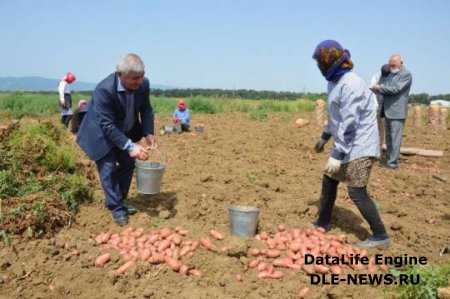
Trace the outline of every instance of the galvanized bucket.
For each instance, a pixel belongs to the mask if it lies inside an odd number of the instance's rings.
[[[174,130],[174,126],[172,125],[165,125],[164,128],[165,132],[169,134],[173,132]]]
[[[174,132],[179,133],[183,132],[182,131],[182,125],[180,124],[175,124],[173,127]]]
[[[204,126],[196,125],[195,127],[195,131],[200,132],[198,133],[203,133],[204,131]]]
[[[165,169],[165,164],[159,162],[147,161],[136,160],[136,170],[137,192],[144,194],[156,194],[160,193],[160,188],[163,176]]]
[[[259,213],[260,209],[256,207],[246,206],[230,206],[228,209],[229,211],[230,231],[232,235],[243,237],[252,237],[255,235],[256,231]]]

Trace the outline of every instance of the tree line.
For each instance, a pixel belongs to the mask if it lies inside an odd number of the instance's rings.
[[[234,99],[244,99],[261,100],[265,99],[286,100],[291,100],[306,99],[315,101],[320,98],[326,100],[328,95],[325,93],[312,93],[280,91],[255,90],[249,89],[239,89],[235,90],[225,89],[202,89],[198,88],[196,89],[151,89],[151,95],[158,97],[184,98],[195,97],[208,97]],[[411,94],[409,101],[411,103],[417,103],[427,105],[433,100],[443,100],[450,101],[450,94],[446,94],[430,95],[426,93],[420,93],[418,94]],[[87,98],[92,96],[92,91],[76,91]],[[25,93],[48,94],[53,94],[56,92],[46,91],[40,92],[27,92]]]
[[[265,99],[288,100],[294,100],[303,99],[316,100],[320,98],[326,100],[327,98],[327,93],[314,93],[292,92],[286,92],[266,91],[264,90],[260,91],[248,89],[228,90],[230,89],[152,89],[151,94],[158,97],[172,97],[185,98],[197,96],[224,98],[236,98],[258,100]],[[428,105],[433,100],[445,100],[450,101],[450,94],[430,95],[426,93],[422,93],[418,94],[411,94],[409,101],[411,103],[416,103]]]
[[[211,97],[233,99],[233,98],[259,100],[265,99],[286,100],[292,100],[305,99],[316,100],[319,98],[326,99],[326,93],[303,93],[283,91],[254,90],[250,89],[238,89],[234,90],[226,89],[202,89],[152,89],[151,94],[158,97],[175,97],[184,98],[200,96],[205,97]]]

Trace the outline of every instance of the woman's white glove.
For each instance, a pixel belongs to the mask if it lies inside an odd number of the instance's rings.
[[[341,161],[333,158],[334,157],[329,157],[324,169],[325,173],[332,175],[339,171],[341,165]]]

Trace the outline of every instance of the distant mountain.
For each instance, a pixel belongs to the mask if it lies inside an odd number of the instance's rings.
[[[59,79],[52,79],[35,76],[31,76],[27,77],[0,77],[0,91],[53,91],[57,92],[57,88],[59,83]],[[93,91],[97,83],[78,81],[77,79],[71,86],[71,90],[76,91]],[[162,89],[173,89],[174,87],[169,86],[165,85],[155,84],[151,84],[151,88]]]

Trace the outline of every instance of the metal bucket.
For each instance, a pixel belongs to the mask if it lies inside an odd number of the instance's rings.
[[[174,130],[174,126],[172,125],[165,125],[164,128],[165,132],[169,134],[173,132]]]
[[[228,209],[229,211],[230,231],[232,235],[243,237],[252,237],[255,235],[256,231],[259,213],[259,208],[248,206],[231,206]]]
[[[146,194],[158,194],[160,191],[160,187],[165,169],[165,165],[159,162],[145,161],[136,160],[136,170],[137,190],[139,193]]]
[[[180,124],[175,124],[173,127],[174,132],[179,133],[183,132],[182,131],[182,125]]]
[[[200,132],[198,133],[203,133],[204,131],[204,127],[202,126],[197,126],[199,125],[195,126],[195,131]]]

